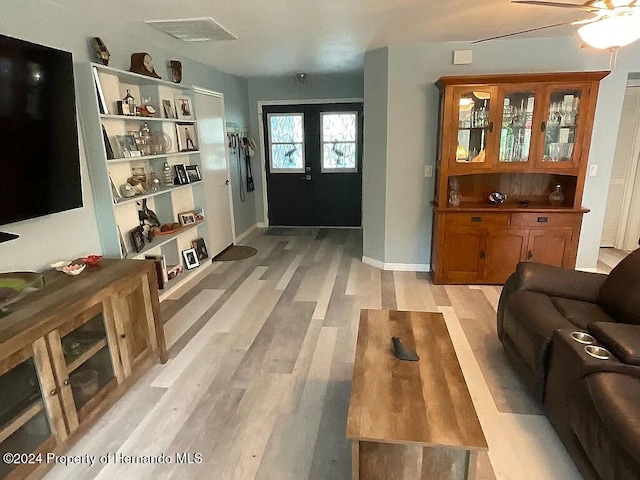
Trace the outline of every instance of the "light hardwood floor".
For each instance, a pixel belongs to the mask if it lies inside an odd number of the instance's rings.
[[[57,466],[48,474],[47,479],[275,479],[349,479],[351,450],[344,436],[360,308],[442,311],[489,446],[489,453],[480,455],[478,479],[577,479],[581,478],[548,423],[528,397],[507,362],[495,334],[495,310],[500,291],[499,287],[434,286],[425,274],[383,271],[360,262],[362,237],[359,230],[256,230],[241,243],[258,248],[258,256],[240,261],[218,264],[180,299],[163,302],[170,362],[154,366],[68,453],[75,455],[104,455],[115,452],[134,456],[167,454],[174,458],[171,464],[126,465],[122,464]],[[175,453],[201,454],[202,464],[175,464]]]

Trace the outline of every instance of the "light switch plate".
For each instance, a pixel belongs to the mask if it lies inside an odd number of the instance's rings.
[[[598,166],[597,164],[593,164],[589,166],[589,170],[588,175],[591,176],[597,176],[598,170]]]
[[[472,63],[472,50],[458,50],[453,52],[453,65],[468,65]]]
[[[433,175],[433,167],[430,165],[425,165],[424,170],[424,177],[432,177]]]

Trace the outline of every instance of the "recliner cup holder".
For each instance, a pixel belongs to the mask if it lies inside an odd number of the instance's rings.
[[[604,348],[594,345],[586,345],[584,348],[586,353],[593,357],[598,359],[605,360],[609,359],[611,356],[610,352]]]
[[[585,332],[577,331],[575,331],[571,333],[572,338],[576,341],[583,344],[588,344],[586,345],[592,344],[596,342],[595,338],[591,335]]]

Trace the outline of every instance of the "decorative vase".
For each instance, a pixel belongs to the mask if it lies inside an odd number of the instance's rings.
[[[549,195],[549,202],[553,205],[558,206],[562,204],[565,198],[565,196],[563,192],[562,191],[562,187],[559,183],[555,187],[554,191]]]

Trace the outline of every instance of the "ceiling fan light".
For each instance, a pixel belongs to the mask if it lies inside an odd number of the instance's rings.
[[[640,17],[632,14],[621,14],[603,18],[598,21],[584,25],[578,29],[578,33],[584,42],[593,47],[599,49],[606,49],[627,46],[640,38]]]

